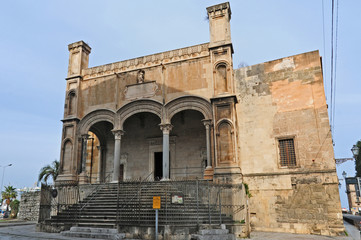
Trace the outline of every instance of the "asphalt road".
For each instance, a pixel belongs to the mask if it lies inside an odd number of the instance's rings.
[[[360,228],[361,226],[361,217],[360,215],[344,214],[343,213],[343,217],[349,219],[351,219],[359,225]]]

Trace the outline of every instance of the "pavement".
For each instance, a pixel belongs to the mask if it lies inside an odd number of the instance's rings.
[[[36,232],[36,222],[31,222],[21,221],[11,220],[13,221],[0,222],[0,240],[33,240],[46,239],[53,240],[51,239],[66,240],[83,240],[86,238],[72,238],[63,236],[58,233],[52,233]],[[261,232],[252,232],[250,239],[255,240],[316,240],[360,240],[360,234],[357,228],[350,224],[346,222],[344,222],[347,231],[350,236],[341,236],[337,237],[314,235],[295,234],[285,233]]]

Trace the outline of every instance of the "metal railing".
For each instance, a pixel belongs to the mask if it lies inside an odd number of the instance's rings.
[[[122,185],[131,184],[136,184],[136,189],[137,187],[136,193],[132,195],[130,199],[128,201],[127,199],[120,205],[119,201],[120,187],[121,181],[118,181],[117,194],[117,210],[116,221],[116,225],[119,226],[120,220],[120,215],[127,212],[126,209],[130,204],[131,203],[133,203],[137,196],[138,208],[137,214],[132,216],[127,216],[133,218],[137,215],[138,217],[138,223],[140,223],[140,214],[141,201],[140,203],[142,187],[143,188],[144,187],[144,183],[145,183],[151,179],[149,178],[153,175],[154,171],[152,171],[144,178],[139,181],[132,180],[128,180],[122,181]],[[127,197],[127,188],[125,188],[125,194]],[[134,210],[134,207],[131,208]],[[131,205],[134,206],[134,204]]]
[[[118,182],[117,186],[108,182],[94,186],[90,185],[85,186],[87,189],[82,186],[80,191],[79,186],[63,186],[58,189],[58,197],[51,200],[56,207],[54,211],[51,215],[55,215],[64,212],[69,215],[69,219],[75,218],[77,224],[81,221],[81,216],[91,214],[84,210],[88,205],[94,202],[101,191],[101,187],[109,187],[114,209],[112,213],[104,213],[105,218],[110,219],[114,219],[114,226],[151,226],[154,222],[154,216],[155,212],[152,208],[152,196],[161,196],[161,208],[159,211],[159,225],[181,225],[194,226],[202,224],[218,224],[236,222],[241,223],[246,221],[247,217],[247,198],[243,184],[220,184],[207,180],[200,179],[192,180],[182,180],[152,181],[153,171],[143,178],[133,179],[128,179]],[[51,187],[44,188],[44,195],[49,196]],[[48,201],[43,201],[43,207],[47,207]]]
[[[76,216],[77,224],[79,223],[79,219],[83,210],[97,195],[99,191],[98,190],[103,187],[109,184],[108,182],[111,176],[112,176],[112,171],[105,176],[104,181],[106,183],[101,183],[94,188],[91,192],[87,194],[87,196],[83,198],[83,201],[81,201],[81,195],[80,197],[79,187],[77,188],[78,190],[78,202],[79,206],[77,206]]]

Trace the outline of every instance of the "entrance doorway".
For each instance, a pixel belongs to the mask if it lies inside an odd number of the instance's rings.
[[[163,176],[163,153],[161,152],[154,152],[154,180],[159,181]]]

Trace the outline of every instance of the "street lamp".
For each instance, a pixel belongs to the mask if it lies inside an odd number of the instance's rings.
[[[347,177],[347,174],[344,170],[342,174],[342,175],[344,179]]]
[[[3,182],[4,178],[5,168],[8,167],[12,166],[12,164],[9,164],[5,166],[0,166],[1,167],[3,167],[3,171],[1,184],[0,193],[1,193],[3,186]]]
[[[355,146],[357,145],[352,145],[354,146],[351,148],[352,153],[354,158],[356,159],[357,155],[358,157],[359,151],[359,147]]]
[[[351,151],[355,160],[356,160],[357,157],[359,153],[359,149],[356,145],[352,145],[354,146],[351,149]],[[360,177],[356,177],[357,181],[358,188],[359,192],[359,195],[361,195],[361,190],[360,181]]]

